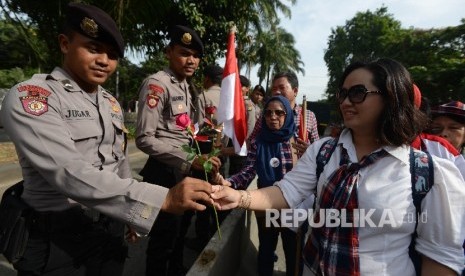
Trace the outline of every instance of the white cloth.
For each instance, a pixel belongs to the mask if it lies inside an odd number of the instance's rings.
[[[463,178],[465,179],[465,161],[464,157],[460,154],[456,156],[455,156],[450,152],[447,149],[447,148],[442,145],[437,141],[430,140],[426,139],[422,139],[422,140],[425,145],[427,150],[431,155],[450,160],[454,163],[459,170]]]
[[[409,153],[409,146],[395,147],[387,146],[383,148],[390,154],[369,166],[361,169],[358,191],[359,209],[363,209],[367,212],[371,209],[377,209],[370,219],[378,226],[383,210],[393,215],[392,225],[386,224],[382,227],[371,227],[367,224],[363,227],[359,227],[359,240],[360,266],[362,275],[415,275],[414,267],[408,255],[408,249],[415,226],[416,213],[412,198]],[[464,220],[465,202],[465,184],[458,170],[452,162],[433,156],[435,184],[422,201],[422,211],[425,215],[426,223],[418,223],[418,232],[419,236],[416,240],[416,249],[421,253],[440,263],[445,265],[458,272],[463,268],[464,258],[462,246],[465,236],[465,224]],[[340,148],[336,148],[320,177],[317,186],[316,179],[316,156],[323,142],[330,138],[323,138],[310,146],[291,171],[284,176],[282,181],[275,183],[281,190],[290,208],[294,208],[311,195],[316,188],[319,196],[328,178],[339,166],[341,155]],[[351,161],[357,162],[356,152],[352,140],[350,130],[344,130],[338,142],[347,149]]]

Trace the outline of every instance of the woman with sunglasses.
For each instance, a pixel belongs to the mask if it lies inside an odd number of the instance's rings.
[[[403,65],[391,59],[379,59],[369,63],[355,63],[347,67],[341,78],[340,90],[337,97],[345,126],[326,165],[318,178],[316,174],[316,157],[325,141],[332,138],[324,138],[312,144],[289,173],[273,186],[251,191],[237,191],[221,186],[214,186],[212,197],[220,209],[239,207],[255,210],[294,208],[313,193],[317,193],[316,206],[320,212],[316,214],[318,225],[314,225],[303,252],[304,265],[304,275],[416,275],[414,265],[409,256],[408,250],[414,233],[418,235],[415,240],[415,248],[422,256],[422,275],[457,275],[463,268],[464,257],[461,249],[465,233],[464,211],[465,183],[452,161],[433,157],[434,184],[421,203],[421,220],[416,224],[416,213],[412,196],[412,183],[409,158],[410,144],[423,128],[426,123],[425,115],[413,107],[413,84],[409,73]],[[340,223],[329,225],[327,218],[334,214]],[[326,215],[318,221],[318,214]]]
[[[251,142],[245,166],[237,173],[227,179],[222,181],[224,185],[243,190],[247,188],[251,181],[258,175],[257,185],[259,189],[271,186],[277,181],[281,180],[284,174],[290,171],[297,160],[297,154],[292,150],[291,143],[294,139],[294,134],[296,130],[292,109],[288,100],[282,96],[274,96],[265,103],[263,111],[262,130]],[[265,222],[265,216],[264,212],[255,212],[258,229],[259,242],[258,257],[258,276],[269,276],[273,275],[274,260],[275,258],[274,253],[276,248],[280,232],[286,261],[286,275],[291,276],[295,276],[296,254],[297,247],[296,233],[288,228],[282,228],[266,227]]]

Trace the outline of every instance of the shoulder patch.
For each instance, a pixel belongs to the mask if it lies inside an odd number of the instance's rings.
[[[40,116],[48,111],[48,101],[47,97],[37,96],[25,96],[23,97],[18,97],[21,101],[23,108],[25,112],[36,116]]]
[[[40,95],[44,97],[48,97],[51,93],[51,92],[44,88],[36,85],[21,85],[17,87],[18,92],[28,92],[28,96],[38,96]]]
[[[146,103],[148,107],[152,109],[157,106],[160,98],[158,95],[154,94],[148,94],[146,99]]]
[[[163,87],[153,84],[149,84],[149,89],[151,92],[151,94],[156,93],[160,94],[163,93],[164,93],[164,91]]]

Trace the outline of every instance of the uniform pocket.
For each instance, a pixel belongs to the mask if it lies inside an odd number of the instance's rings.
[[[78,152],[84,157],[84,159],[90,162],[95,166],[99,166],[101,162],[98,154],[98,150],[99,144],[102,138],[103,131],[97,124],[94,120],[79,120],[67,122],[69,131],[75,147]]]
[[[102,136],[103,132],[101,128],[92,120],[87,120],[85,121],[76,121],[68,122],[68,128],[70,132],[71,136],[71,139],[76,142],[82,140],[97,139],[97,138]]]
[[[119,159],[123,158],[125,155],[127,144],[127,131],[122,122],[117,120],[112,121],[115,132],[114,133],[113,153],[116,158]]]

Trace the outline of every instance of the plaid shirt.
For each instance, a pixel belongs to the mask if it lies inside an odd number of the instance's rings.
[[[303,254],[304,261],[310,270],[317,275],[347,275],[360,276],[359,246],[359,235],[357,226],[348,227],[344,226],[331,227],[324,225],[320,227],[313,228],[305,246],[304,245]],[[383,150],[377,151],[365,157],[358,163],[351,163],[346,149],[341,146],[341,153],[340,167],[332,173],[325,187],[321,192],[315,213],[314,221],[324,220],[320,215],[319,209],[328,210],[346,210],[346,221],[353,226],[357,216],[356,217],[354,210],[358,209],[358,194],[357,194],[360,169],[371,165],[378,160],[388,155],[387,151]]]
[[[307,126],[308,136],[311,145],[314,142],[319,139],[319,137],[317,125],[317,121],[315,115],[311,110],[307,110],[306,114]],[[248,139],[251,141],[256,138],[256,137],[261,130],[262,125],[261,121],[263,120],[263,112],[257,120],[253,130]],[[294,120],[296,124],[296,131],[294,136],[297,138],[298,136],[298,131],[300,124],[300,117],[302,109],[300,105],[296,105],[293,111],[294,113]]]
[[[256,139],[253,139],[249,146],[248,153],[245,165],[241,171],[230,177],[227,180],[231,182],[233,188],[237,189],[246,190],[250,183],[255,177],[257,173],[256,170],[256,166],[257,148]],[[293,165],[292,154],[292,148],[290,142],[286,141],[281,143],[282,147],[281,156],[281,163],[283,175],[292,169]]]

